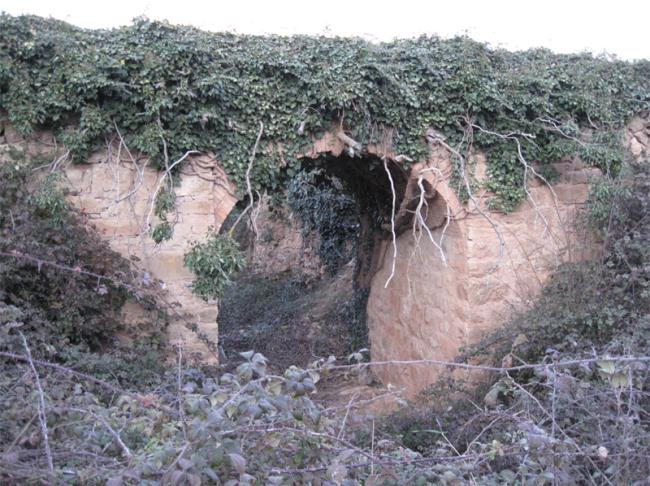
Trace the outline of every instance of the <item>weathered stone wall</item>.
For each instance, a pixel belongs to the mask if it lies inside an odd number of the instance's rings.
[[[88,215],[89,219],[103,234],[113,249],[125,256],[139,258],[141,267],[164,282],[171,299],[181,304],[179,311],[186,314],[214,343],[218,342],[217,301],[205,302],[192,294],[190,287],[193,275],[183,264],[184,255],[194,241],[203,240],[211,229],[218,230],[236,202],[234,194],[228,187],[218,182],[226,180],[220,168],[210,156],[203,156],[193,159],[191,163],[201,163],[200,172],[183,174],[179,185],[175,188],[177,217],[172,238],[159,244],[152,240],[147,229],[147,218],[155,224],[155,218],[150,216],[153,194],[161,176],[160,171],[145,167],[146,160],[134,164],[124,156],[121,161],[105,153],[93,154],[88,164],[70,165],[65,170],[66,178],[75,195],[70,197],[72,203]],[[173,341],[183,343],[187,353],[200,352],[207,360],[216,359],[187,327],[182,320],[174,320],[168,333]]]
[[[157,244],[151,239],[149,228],[157,222],[152,212],[153,197],[163,173],[149,166],[146,158],[135,158],[116,143],[104,150],[93,153],[86,164],[65,164],[62,168],[65,183],[69,190],[69,200],[105,238],[113,249],[127,258],[136,259],[138,267],[164,282],[171,302],[180,304],[177,313],[186,315],[186,319],[171,317],[169,336],[173,342],[183,342],[186,355],[197,354],[207,361],[217,359],[185,324],[189,322],[195,323],[214,342],[218,342],[217,301],[205,302],[192,294],[190,287],[193,275],[183,264],[184,254],[194,241],[205,239],[210,229],[218,230],[237,201],[234,191],[219,164],[209,154],[191,158],[185,163],[180,183],[176,189],[176,220],[173,236],[170,240]],[[32,154],[48,154],[56,147],[51,134],[44,132],[25,141],[8,126],[5,130],[6,143],[25,148]],[[142,309],[132,301],[124,309],[125,319],[134,321],[142,318]]]
[[[394,275],[387,286],[392,266],[391,240],[384,240],[375,251],[381,264],[373,278],[368,305],[368,324],[374,361],[431,359],[452,360],[462,346],[477,340],[484,332],[502,323],[510,311],[531,304],[552,271],[563,262],[586,257],[593,248],[577,229],[576,219],[588,195],[590,183],[600,172],[583,166],[578,158],[556,163],[560,179],[551,188],[532,176],[528,180],[529,199],[514,212],[507,215],[487,210],[488,193],[475,194],[480,211],[472,203],[462,204],[450,186],[451,165],[449,153],[439,146],[426,163],[417,164],[411,171],[411,183],[420,176],[430,184],[428,223],[435,241],[441,242],[442,253],[423,235],[417,242],[409,230],[399,236]],[[146,158],[134,160],[124,151],[114,146],[93,155],[87,164],[65,166],[65,173],[71,192],[70,199],[105,236],[113,248],[128,257],[138,257],[141,266],[166,283],[171,295],[213,341],[217,341],[217,302],[203,302],[190,293],[191,274],[183,265],[183,256],[192,241],[204,238],[210,227],[218,229],[236,203],[236,196],[219,164],[208,154],[187,161],[177,194],[177,221],[172,239],[157,246],[148,235],[147,222],[154,191],[162,174],[148,167]],[[289,272],[302,264],[294,256],[304,248],[314,252],[314,242],[305,242],[297,231],[287,234],[272,226],[259,228],[259,237],[273,240],[257,246],[251,261],[261,269],[271,272]],[[412,393],[432,383],[443,369],[438,367],[389,365],[375,369],[384,382],[407,387]],[[629,125],[626,142],[632,154],[638,158],[647,153],[650,130],[647,119],[635,118]],[[346,138],[330,133],[316,141],[306,157],[328,154],[336,157],[346,150]],[[212,359],[202,343],[179,321],[170,327],[171,338],[185,342],[185,347]],[[50,135],[43,134],[27,143],[6,127],[6,143],[27,145],[32,152],[51,151],[54,145]],[[270,259],[263,249],[276,244],[286,250],[287,259]],[[485,176],[485,160],[479,155],[473,174],[479,180]],[[369,156],[382,156],[380,147],[367,147]],[[321,270],[315,267],[306,270],[318,274]],[[272,221],[266,213],[259,221]]]
[[[576,230],[576,218],[580,207],[587,199],[590,179],[599,175],[599,170],[584,167],[578,159],[555,164],[562,177],[551,188],[531,177],[528,181],[530,198],[510,215],[486,210],[486,193],[475,194],[484,214],[477,210],[472,202],[463,205],[449,186],[451,166],[448,151],[439,147],[426,164],[419,164],[413,168],[412,177],[422,174],[437,194],[430,205],[428,220],[434,241],[441,243],[442,253],[424,234],[417,243],[411,231],[406,231],[397,239],[398,251],[394,276],[386,286],[392,267],[392,248],[387,248],[381,267],[373,278],[368,305],[368,322],[373,359],[377,361],[430,359],[452,361],[462,346],[477,341],[484,332],[502,324],[509,311],[529,304],[538,293],[551,272],[562,262],[582,257],[584,248]],[[393,365],[377,367],[376,372],[383,382],[405,387],[412,393],[432,384],[444,369],[436,366],[424,365]],[[476,174],[480,177],[483,161],[480,156]],[[445,230],[447,210],[453,216]]]
[[[304,234],[301,223],[286,206],[272,209],[268,200],[264,198],[255,208],[258,235],[252,235],[255,240],[250,242],[248,250],[248,264],[251,271],[258,274],[290,276],[299,280],[315,280],[323,276],[325,272],[325,267],[318,255],[319,242],[318,235],[313,232],[309,234]]]
[[[650,155],[650,116],[638,116],[633,118],[631,122],[628,125],[626,133],[626,141],[631,154],[637,160],[639,160]]]

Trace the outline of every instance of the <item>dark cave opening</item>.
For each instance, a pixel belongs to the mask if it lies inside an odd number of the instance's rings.
[[[220,343],[225,355],[225,363],[240,363],[238,353],[249,350],[261,351],[273,366],[281,369],[292,364],[305,365],[316,359],[330,355],[345,356],[362,348],[369,348],[366,309],[371,280],[383,256],[379,250],[382,240],[389,239],[393,196],[383,161],[376,158],[322,157],[304,162],[300,172],[293,177],[283,198],[275,198],[257,220],[258,234],[254,235],[247,225],[242,224],[233,235],[247,253],[250,264],[246,270],[237,275],[220,300],[219,319]],[[389,164],[396,195],[396,210],[406,190],[408,172],[395,164]],[[300,233],[302,248],[292,247],[286,242],[297,238],[296,232]],[[273,260],[282,261],[287,259],[292,261],[278,270]],[[321,270],[315,275],[312,269],[314,259],[318,260]]]

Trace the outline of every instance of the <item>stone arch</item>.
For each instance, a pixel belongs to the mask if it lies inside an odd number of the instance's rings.
[[[461,346],[467,343],[469,336],[468,324],[469,304],[467,289],[465,284],[467,272],[467,235],[462,220],[465,209],[454,190],[450,187],[451,163],[443,149],[435,147],[428,161],[415,164],[411,169],[406,192],[398,215],[409,214],[414,210],[412,201],[424,196],[427,200],[426,225],[430,228],[416,239],[410,230],[397,234],[397,255],[393,274],[393,257],[390,250],[384,249],[383,264],[373,277],[368,304],[368,325],[373,360],[379,361],[428,359],[452,360]],[[426,365],[388,366],[377,366],[374,371],[382,382],[409,386],[412,390],[433,382],[432,375],[436,372]],[[385,242],[386,247],[393,242]]]
[[[583,257],[571,248],[577,240],[575,218],[588,197],[590,183],[600,171],[585,166],[577,157],[552,164],[560,175],[552,190],[533,178],[528,181],[529,191],[536,204],[526,201],[512,214],[489,213],[502,232],[504,257],[498,268],[494,268],[499,246],[492,226],[469,204],[459,200],[451,181],[452,166],[449,153],[441,145],[434,145],[430,159],[413,165],[410,170],[400,170],[406,157],[384,150],[390,143],[362,147],[336,127],[314,142],[304,159],[328,155],[334,158],[350,155],[386,159],[395,171],[406,175],[397,198],[403,217],[395,276],[389,286],[385,286],[391,267],[390,237],[380,238],[372,252],[372,263],[365,274],[370,290],[367,310],[373,360],[452,359],[462,345],[476,341],[482,332],[499,325],[510,308],[530,303],[552,271],[563,262]],[[116,250],[126,256],[142,256],[141,228],[130,221],[133,211],[142,216],[149,206],[151,192],[160,175],[145,166],[145,160],[115,160],[105,150],[92,154],[88,164],[66,167],[71,203],[83,210]],[[174,238],[152,253],[152,274],[166,281],[171,289],[184,298],[183,308],[215,341],[217,336],[216,303],[201,303],[186,288],[192,277],[182,266],[182,254],[192,240],[203,238],[208,226],[219,228],[236,202],[233,190],[217,160],[206,153],[188,165],[189,172],[182,182],[179,209],[181,221]],[[442,369],[428,366],[389,366],[376,369],[381,380],[417,391],[434,382]],[[445,231],[441,244],[447,262],[443,262],[437,248],[424,236],[417,249],[410,231],[409,199],[419,195],[418,179],[422,182],[428,206],[427,224],[437,242]],[[635,159],[646,156],[650,129],[646,117],[636,117],[629,123],[626,143]],[[26,142],[6,125],[3,136],[9,145],[25,145],[32,153],[51,151],[51,134],[43,132]],[[202,352],[202,345],[180,324],[170,328],[172,335],[188,342],[192,351]],[[478,154],[477,178],[485,177],[486,160]],[[483,207],[485,200],[486,194],[477,194]],[[586,239],[582,244],[593,252],[593,247]],[[117,198],[135,189],[128,199]],[[562,235],[557,238],[548,238],[549,234]]]

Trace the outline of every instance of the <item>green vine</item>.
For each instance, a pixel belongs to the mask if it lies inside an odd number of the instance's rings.
[[[65,222],[68,217],[69,208],[62,190],[59,186],[60,177],[60,173],[52,173],[45,177],[39,188],[29,197],[27,201],[36,211],[38,215],[47,219],[52,227],[58,228]]]
[[[168,189],[162,190],[157,194],[154,204],[154,213],[158,218],[160,222],[155,226],[152,232],[152,238],[157,244],[170,239],[173,235],[173,230],[174,226],[172,222],[168,220],[168,214],[176,209],[176,194],[173,189],[173,187],[169,187]]]
[[[255,189],[279,190],[300,170],[299,156],[313,139],[337,122],[356,140],[364,145],[379,141],[385,127],[394,128],[393,151],[420,161],[427,156],[428,147],[423,135],[430,126],[443,133],[451,144],[459,143],[468,130],[467,120],[498,133],[526,132],[536,138],[521,139],[524,157],[541,165],[577,152],[589,163],[614,172],[620,166],[619,132],[631,115],[648,106],[650,99],[650,62],[631,63],[586,55],[559,55],[541,49],[515,53],[492,49],[466,38],[442,39],[427,37],[376,44],[357,39],[314,37],[260,37],[208,32],[140,19],[129,26],[111,30],[83,30],[52,19],[0,16],[0,107],[13,125],[25,135],[41,125],[55,129],[76,160],[83,161],[101,137],[119,126],[129,146],[151,156],[160,167],[164,166],[163,139],[172,160],[190,149],[214,151],[231,178],[241,187],[260,120],[266,126],[251,177]],[[488,188],[495,193],[501,209],[511,210],[524,198],[522,168],[513,142],[475,131],[470,142],[489,153]],[[565,136],[568,132],[588,141],[585,146]],[[270,142],[283,144],[282,157]]]

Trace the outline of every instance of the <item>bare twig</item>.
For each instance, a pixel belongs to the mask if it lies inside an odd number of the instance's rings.
[[[149,211],[146,218],[144,228],[147,232],[150,228],[150,221],[154,210],[156,197],[162,186],[162,184],[166,179],[166,178],[171,176],[171,172],[174,168],[176,166],[182,162],[191,155],[197,154],[201,153],[199,151],[191,150],[188,151],[181,157],[168,166],[168,167],[163,174],[159,179],[152,196],[150,207]]]
[[[346,408],[346,412],[342,421],[337,437],[340,438],[342,437],[344,432],[348,417],[354,401],[357,397],[358,396],[358,392],[354,393],[350,399]]]
[[[568,368],[596,363],[604,360],[619,363],[643,363],[650,362],[650,356],[618,356],[612,357],[608,356],[602,357],[598,357],[557,361],[552,363],[526,364],[504,367],[472,364],[431,359],[409,360],[396,360],[374,361],[356,364],[342,365],[328,365],[327,370],[340,370],[357,368],[362,367],[370,367],[402,365],[407,366],[427,365],[486,372],[499,373],[516,372],[530,370]]]
[[[87,380],[115,393],[129,397],[138,401],[150,407],[158,409],[167,413],[172,416],[177,416],[176,412],[168,407],[148,400],[142,395],[130,392],[110,383],[87,374],[73,370],[69,368],[51,362],[34,359],[24,355],[0,351],[0,357],[17,361],[25,362],[43,367],[54,369],[61,372],[75,376],[84,380]]]
[[[447,261],[442,246],[442,242],[447,227],[449,223],[450,215],[450,209],[447,203],[447,215],[446,222],[441,235],[440,241],[436,242],[426,220],[428,215],[423,216],[422,211],[425,206],[428,208],[428,204],[425,198],[426,194],[426,190],[424,186],[424,173],[428,171],[436,171],[440,174],[440,170],[436,168],[429,168],[421,171],[418,177],[417,184],[420,191],[418,199],[418,204],[415,210],[415,216],[413,219],[413,235],[417,245],[419,245],[420,237],[423,228],[425,231],[430,241],[436,248],[439,252],[444,266],[447,266]]]
[[[498,256],[494,266],[487,273],[493,273],[499,266],[504,254],[505,242],[502,234],[498,226],[485,210],[484,211],[479,202],[474,195],[466,172],[466,159],[460,152],[452,147],[443,140],[439,139],[435,141],[438,143],[451,153],[456,156],[459,162],[459,169],[469,198],[480,215],[489,223],[498,239],[499,245]]]
[[[70,410],[75,411],[79,413],[86,414],[90,415],[97,420],[102,423],[109,432],[121,449],[124,456],[130,459],[133,455],[128,447],[123,441],[119,434],[101,415],[97,414],[90,410],[84,409],[74,408],[70,408]]]
[[[186,421],[184,413],[184,409],[182,393],[182,347],[179,342],[177,345],[178,356],[177,357],[177,389],[178,411],[181,423],[183,434],[186,442],[187,440],[187,432]]]
[[[51,449],[50,448],[48,431],[46,414],[45,413],[45,406],[44,393],[41,384],[39,375],[34,364],[29,346],[23,333],[19,332],[22,339],[23,345],[26,353],[26,357],[32,371],[39,396],[38,407],[38,415],[41,431],[45,453],[50,474],[54,475],[54,468]]]
[[[143,183],[144,179],[144,172],[149,160],[148,158],[144,163],[140,169],[135,158],[129,149],[116,123],[114,123],[115,130],[120,140],[120,145],[119,145],[117,158],[118,164],[121,162],[121,150],[123,146],[138,175],[138,180],[128,192],[124,195],[116,197],[113,202],[115,204],[129,198],[139,190]]]

